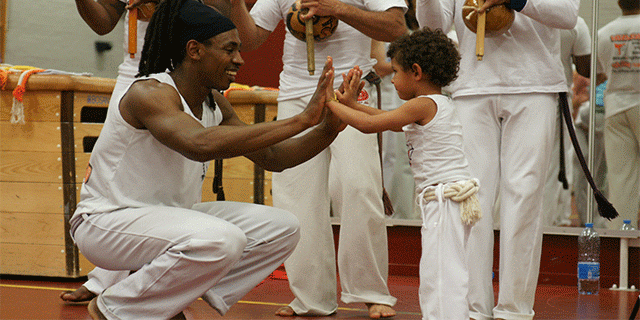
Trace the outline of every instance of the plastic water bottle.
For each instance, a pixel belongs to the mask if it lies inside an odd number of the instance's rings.
[[[635,227],[634,229],[632,225],[631,227],[631,220],[623,220],[623,224],[621,228],[621,230],[635,230]]]
[[[600,239],[598,233],[593,228],[593,223],[587,223],[584,228],[578,239],[579,254],[578,261],[578,290],[580,294],[598,294],[599,290],[599,285],[600,265],[599,261],[600,247]]]

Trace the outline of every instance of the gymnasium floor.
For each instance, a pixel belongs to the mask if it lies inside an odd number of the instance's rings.
[[[44,279],[5,278],[0,280],[0,319],[91,319],[86,310],[86,304],[66,304],[57,297],[63,290],[78,288],[83,281],[56,281]],[[587,296],[579,295],[575,286],[539,285],[536,293],[535,319],[628,319],[640,291],[624,292],[601,289],[599,295]],[[272,315],[277,308],[291,301],[292,297],[286,280],[272,275],[248,294],[223,317],[214,312],[204,301],[199,300],[192,304],[185,312],[187,319],[286,319]],[[393,320],[421,319],[418,301],[418,277],[391,276],[389,282],[390,292],[399,299],[395,307],[397,314]],[[369,319],[364,304],[341,304],[337,314],[329,317],[296,317],[290,319]],[[497,283],[494,283],[494,290],[497,290]]]

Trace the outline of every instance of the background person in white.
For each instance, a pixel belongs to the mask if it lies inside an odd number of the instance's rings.
[[[336,260],[330,216],[330,209],[341,218],[339,247],[337,261],[342,291],[341,300],[346,303],[366,303],[371,317],[384,317],[396,315],[392,307],[397,300],[390,295],[387,285],[388,269],[388,255],[386,229],[382,197],[382,182],[376,135],[364,134],[348,126],[328,148],[302,166],[273,175],[273,206],[293,212],[301,221],[301,239],[293,254],[285,263],[289,284],[295,298],[287,307],[280,308],[276,313],[281,316],[304,315],[328,315],[337,312]],[[315,60],[319,61],[332,55],[336,74],[345,73],[356,64],[367,74],[375,63],[370,57],[372,39],[390,42],[407,31],[403,14],[407,8],[404,0],[328,0],[312,1],[302,0],[302,6],[311,5],[309,15],[335,15],[340,21],[335,33],[324,41],[315,43]],[[292,36],[287,29],[282,58],[284,67],[279,80],[278,119],[286,119],[301,112],[312,94],[318,75],[310,76],[307,70],[306,44]],[[239,31],[244,51],[249,51],[261,45],[284,18],[295,0],[258,0],[249,13],[243,0],[232,0],[231,16]],[[370,84],[364,88],[363,96],[369,95],[363,102],[375,107],[377,98]],[[341,77],[336,78],[336,88],[341,84]]]
[[[632,226],[637,229],[638,225],[640,205],[639,189],[640,185],[640,0],[619,0],[618,4],[622,10],[622,15],[603,27],[598,32],[598,73],[604,73],[608,80],[604,95],[605,117],[605,154],[608,170],[607,176],[609,187],[610,201],[619,213],[619,217],[607,223],[609,229],[620,229],[623,220],[627,219],[631,220]]]
[[[560,57],[560,36],[558,28],[570,29],[575,26],[578,14],[579,0],[511,0],[509,6],[516,10],[514,23],[505,33],[485,38],[484,60],[478,61],[475,54],[476,35],[463,24],[462,10],[465,0],[418,0],[416,16],[421,26],[441,28],[447,33],[455,23],[461,59],[459,78],[450,86],[462,125],[464,146],[472,175],[480,180],[479,198],[484,216],[473,228],[469,240],[470,289],[469,296],[470,317],[474,319],[532,319],[534,315],[533,307],[538,277],[544,219],[542,208],[543,185],[550,165],[559,92],[566,92],[567,88]],[[500,229],[499,297],[495,305],[492,281],[493,253],[493,208],[498,192],[501,198],[499,213]],[[493,5],[508,2],[503,0],[487,0],[482,10]]]
[[[571,226],[570,216],[572,212],[571,203],[571,193],[573,182],[573,163],[574,151],[565,122],[561,116],[560,104],[558,106],[556,120],[556,131],[549,170],[544,188],[543,212],[546,216],[545,225],[552,226]],[[561,57],[564,73],[567,83],[567,91],[568,105],[572,106],[572,89],[574,66],[576,71],[584,77],[589,77],[591,50],[591,41],[588,27],[582,18],[578,16],[578,21],[573,29],[560,29],[561,49]],[[564,175],[567,180],[567,188],[565,189],[563,184],[559,179],[560,170],[566,170]],[[562,139],[564,149],[563,151],[564,163],[560,164],[560,139]],[[583,175],[582,169],[578,167],[578,173]],[[563,126],[563,131],[559,130],[559,125]]]

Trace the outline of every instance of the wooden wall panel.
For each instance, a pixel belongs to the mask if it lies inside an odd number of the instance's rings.
[[[0,211],[5,212],[31,212],[54,213],[64,214],[63,201],[63,191],[60,183],[40,183],[18,182],[2,182],[0,185],[0,193],[2,196],[2,201],[0,201]]]
[[[236,113],[242,121],[248,124],[255,124],[254,118],[255,110],[255,106],[251,104],[234,104],[233,107]],[[275,119],[277,115],[277,105],[265,105],[265,121],[271,121]]]
[[[254,185],[253,178],[243,179],[231,179],[223,178],[223,189],[225,196],[225,200],[229,201],[233,201],[254,203]],[[216,201],[216,195],[212,191],[212,187],[213,177],[206,177],[203,183],[202,194],[202,202],[211,201]],[[271,206],[272,204],[271,189],[271,181],[265,179],[264,192],[265,196],[263,204]]]
[[[18,213],[14,212],[0,212],[0,237],[3,243],[38,244],[63,246],[65,242],[64,234],[59,231],[64,229],[64,219],[62,214],[53,214],[22,212]]]
[[[19,244],[13,243],[0,243],[0,270],[2,270],[2,274],[45,276],[58,277],[67,275],[66,266],[66,257],[65,246],[53,245]]]
[[[60,122],[60,105],[61,97],[59,91],[37,91],[37,93],[27,91],[23,96],[23,102],[25,122]],[[13,98],[12,91],[8,90],[2,90],[0,93],[0,121],[9,121],[11,116],[11,111],[13,104]]]
[[[86,172],[90,157],[91,153],[80,153],[76,152],[75,156],[76,174],[76,182],[81,184],[83,182]]]
[[[7,121],[0,121],[0,150],[5,151],[24,151],[47,152],[61,152],[61,140],[60,123],[52,122],[26,122],[24,125],[20,124],[12,124]]]
[[[109,104],[110,94],[100,93],[79,92],[75,92],[74,97],[74,111],[73,116],[74,122],[83,122],[81,119],[81,115],[84,107],[97,107],[106,109]]]
[[[104,124],[94,123],[74,123],[74,143],[75,149],[74,147],[76,153],[84,153],[83,146],[83,139],[86,137],[98,137]]]
[[[48,152],[12,151],[1,151],[0,155],[2,158],[0,161],[0,181],[27,182],[41,182],[62,183],[62,165],[60,153]]]

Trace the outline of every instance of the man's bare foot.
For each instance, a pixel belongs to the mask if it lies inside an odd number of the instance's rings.
[[[275,315],[283,317],[291,317],[296,316],[296,314],[293,309],[289,306],[284,306],[280,308],[275,312]]]
[[[88,290],[85,286],[82,286],[74,291],[65,291],[60,294],[60,298],[64,301],[69,302],[87,302],[91,300],[97,296]]]
[[[370,303],[366,303],[369,313],[369,317],[372,319],[387,318],[394,317],[396,314],[395,310],[390,306],[387,305]]]
[[[96,295],[89,303],[88,308],[88,312],[92,319],[95,320],[107,320],[107,319],[102,313],[99,309],[96,302],[97,302],[97,297]]]

